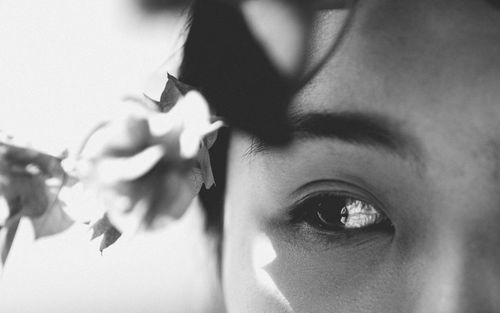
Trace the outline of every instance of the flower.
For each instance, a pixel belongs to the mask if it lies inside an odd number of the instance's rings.
[[[121,232],[134,231],[142,227],[149,228],[161,225],[166,221],[181,217],[204,184],[207,189],[214,185],[208,150],[215,140],[218,129],[224,124],[219,120],[213,122],[207,102],[198,91],[189,91],[183,96],[178,89],[172,89],[178,93],[178,101],[166,108],[167,112],[145,109],[152,101],[134,99],[144,105],[140,109],[101,125],[89,138],[81,151],[74,157],[65,161],[64,167],[83,182],[86,187],[94,190],[103,206],[104,217]],[[94,225],[95,233],[106,233],[101,228],[104,223],[100,221]]]

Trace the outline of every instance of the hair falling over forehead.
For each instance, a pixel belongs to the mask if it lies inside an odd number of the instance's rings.
[[[239,116],[245,117],[248,121],[237,120],[244,130],[249,129],[258,136],[263,132],[276,132],[276,123],[286,116],[286,108],[295,92],[309,82],[335,53],[342,43],[352,24],[355,16],[357,0],[335,1],[335,9],[347,9],[349,12],[339,32],[331,35],[336,37],[326,55],[297,81],[289,83],[278,74],[247,27],[244,18],[240,12],[232,6],[220,1],[205,0],[196,2],[192,5],[189,32],[184,47],[184,57],[180,71],[180,80],[201,91],[215,108],[218,115],[231,115],[236,110],[245,112]],[[219,137],[210,153],[213,170],[217,185],[209,190],[201,190],[200,199],[207,218],[207,230],[220,234],[222,230],[223,200],[225,187],[226,157],[229,139],[229,130],[220,131]],[[259,125],[259,131],[252,128],[257,120]],[[234,104],[234,98],[240,102],[237,109]],[[263,138],[270,138],[268,134],[264,134]]]
[[[355,0],[343,1],[344,9],[348,9],[349,13],[341,30],[331,36],[335,38],[331,47],[324,57],[306,73],[297,78],[292,78],[285,75],[276,67],[259,41],[252,33],[242,12],[236,7],[223,1],[206,0],[194,2],[191,8],[189,32],[184,45],[184,58],[180,68],[180,80],[200,90],[215,109],[217,114],[224,117],[227,122],[253,134],[271,144],[284,144],[290,139],[290,133],[287,127],[286,114],[288,106],[294,94],[301,89],[311,80],[340,46],[353,20],[356,4]]]
[[[274,143],[283,142],[286,136],[285,127],[285,112],[291,96],[291,83],[279,73],[252,35],[241,12],[235,6],[219,1],[195,1],[191,9],[190,29],[184,45],[184,57],[180,70],[180,80],[200,90],[219,116],[223,116],[228,123],[236,125]]]

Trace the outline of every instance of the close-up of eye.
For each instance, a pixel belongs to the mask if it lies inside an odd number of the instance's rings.
[[[365,230],[376,230],[389,232],[393,232],[394,228],[388,217],[380,210],[370,203],[350,196],[326,193],[311,196],[301,201],[293,210],[293,222],[296,224],[304,223],[322,233],[334,233]]]

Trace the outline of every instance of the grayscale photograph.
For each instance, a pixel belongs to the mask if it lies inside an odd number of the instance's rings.
[[[500,0],[0,0],[0,313],[500,313]]]

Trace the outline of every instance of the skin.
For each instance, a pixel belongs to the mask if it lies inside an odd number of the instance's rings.
[[[500,312],[500,197],[498,192],[500,183],[500,11],[483,1],[457,0],[376,0],[362,2],[348,38],[315,79],[298,94],[291,108],[293,114],[353,112],[380,117],[400,139],[391,149],[372,142],[347,142],[338,138],[298,137],[290,146],[249,153],[254,140],[245,134],[234,132],[230,144],[225,206],[222,269],[222,287],[228,313],[266,312]],[[394,232],[362,231],[350,237],[332,234],[322,235],[304,223],[297,229],[290,221],[289,208],[301,198],[316,192],[343,192],[372,204],[392,221]],[[331,41],[326,39],[339,24],[339,14],[323,12],[317,17],[316,40],[312,45],[312,58],[319,58]]]

